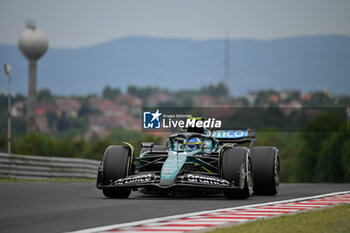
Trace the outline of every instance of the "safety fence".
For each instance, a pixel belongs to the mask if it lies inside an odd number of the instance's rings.
[[[20,155],[13,154],[9,156],[8,154],[0,153],[0,177],[5,178],[28,179],[71,179],[92,178],[96,178],[97,170],[98,166],[100,162],[95,160],[75,158],[51,157],[40,156],[36,156]]]

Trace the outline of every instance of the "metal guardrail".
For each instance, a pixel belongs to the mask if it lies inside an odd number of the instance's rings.
[[[8,156],[8,154],[0,153],[0,177],[5,178],[30,179],[69,179],[92,178],[96,178],[99,161],[86,159],[74,158],[51,157],[39,156],[16,155],[14,154]]]

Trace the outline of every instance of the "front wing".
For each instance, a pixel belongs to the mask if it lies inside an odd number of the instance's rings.
[[[101,189],[110,188],[130,188],[134,189],[148,187],[155,187],[161,189],[185,188],[192,189],[219,189],[223,190],[232,189],[238,189],[240,188],[223,179],[217,177],[199,174],[192,173],[188,173],[181,175],[177,176],[173,183],[166,185],[161,185],[160,178],[160,174],[155,172],[144,172],[133,175],[127,176],[126,178],[122,178],[115,181],[110,184],[106,185],[101,184],[97,183],[97,188]]]

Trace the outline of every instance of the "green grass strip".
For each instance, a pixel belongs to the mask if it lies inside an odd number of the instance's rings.
[[[350,232],[350,204],[322,209],[321,210],[305,212],[293,215],[285,215],[280,217],[264,220],[259,220],[240,225],[230,226],[232,227],[219,228],[209,232],[211,233],[229,233],[233,232],[256,233],[291,233],[300,232],[311,233],[334,232],[338,233],[345,232]]]

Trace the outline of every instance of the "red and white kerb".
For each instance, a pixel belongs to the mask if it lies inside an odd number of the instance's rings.
[[[120,224],[77,231],[75,233],[115,232],[126,233],[138,233],[143,232],[147,233],[172,232],[176,233],[193,231],[229,223],[241,223],[257,219],[261,219],[291,213],[296,213],[301,211],[317,209],[324,207],[350,203],[350,191],[346,192],[342,192],[295,199],[261,204],[221,209],[210,211],[205,211],[193,213],[167,217],[134,222],[124,224]]]

